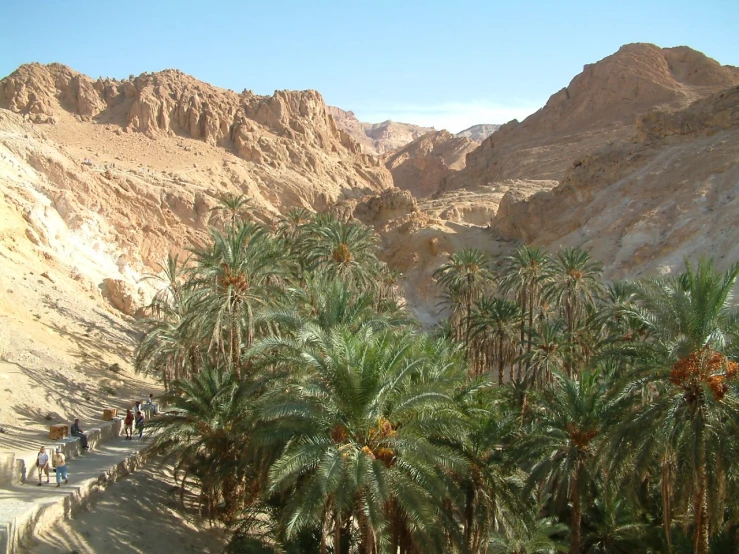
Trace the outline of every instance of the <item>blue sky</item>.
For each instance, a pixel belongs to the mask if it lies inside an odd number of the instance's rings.
[[[520,119],[542,106],[549,96],[567,84],[588,63],[596,62],[628,42],[650,42],[663,46],[689,45],[726,64],[739,65],[739,0],[605,1],[443,1],[286,1],[282,0],[177,2],[162,0],[115,2],[82,2],[38,1],[33,10],[17,0],[4,0],[0,38],[0,76],[5,76],[26,61],[60,62],[93,77],[120,77],[175,67],[211,84],[240,91],[246,88],[260,94],[270,94],[276,89],[317,89],[330,104],[354,111],[361,120],[375,122],[390,119],[458,131],[475,123],[501,123],[516,117]]]

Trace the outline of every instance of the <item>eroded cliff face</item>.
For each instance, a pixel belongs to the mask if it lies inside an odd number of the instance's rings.
[[[123,81],[91,79],[64,66],[31,64],[0,80],[0,191],[8,207],[22,214],[28,229],[16,240],[77,271],[90,290],[101,291],[130,315],[145,302],[149,292],[140,277],[157,268],[169,252],[186,253],[186,249],[203,242],[210,226],[224,218],[215,208],[224,194],[249,196],[251,219],[273,224],[290,206],[321,210],[341,201],[378,193],[392,187],[392,176],[377,158],[361,154],[359,146],[333,123],[321,96],[315,91],[278,91],[271,97],[221,90],[172,69]]]
[[[328,178],[347,194],[358,189],[363,193],[381,190],[391,185],[391,178],[377,159],[362,154],[359,145],[337,128],[320,94],[315,91],[276,91],[273,96],[257,96],[247,90],[239,94],[203,83],[177,70],[167,70],[122,81],[101,78],[95,81],[63,65],[24,65],[0,82],[0,107],[22,114],[32,122],[57,124],[65,115],[74,115],[77,121],[118,126],[120,131],[141,133],[154,140],[164,137],[187,137],[225,148],[244,160],[279,171],[286,168]]]
[[[568,246],[579,246],[592,250],[593,257],[605,262],[607,275],[612,278],[635,277],[656,272],[681,271],[684,257],[713,256],[722,269],[739,258],[739,227],[736,223],[739,191],[739,87],[734,87],[695,102],[685,109],[677,111],[653,111],[640,116],[635,125],[633,139],[611,144],[597,153],[585,155],[570,166],[560,184],[550,191],[540,192],[523,201],[511,194],[504,196],[491,230],[502,238],[547,246],[552,249]]]
[[[464,168],[466,155],[477,147],[477,143],[468,138],[455,136],[447,131],[436,131],[425,134],[404,147],[382,156],[382,160],[393,176],[394,185],[399,188],[411,191],[416,198],[424,198],[432,195],[438,190],[441,180],[453,172]]]
[[[504,125],[467,157],[466,168],[443,180],[441,188],[446,191],[483,185],[506,179],[560,180],[573,162],[611,142],[627,139],[634,133],[633,123],[639,115],[659,107],[666,111],[680,110],[698,98],[704,97],[739,83],[739,68],[723,65],[688,47],[662,48],[649,44],[630,44],[600,61],[589,65],[563,89],[551,96],[544,107],[521,122],[515,120]]]

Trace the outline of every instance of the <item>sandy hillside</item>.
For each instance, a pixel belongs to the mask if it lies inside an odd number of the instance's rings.
[[[597,154],[586,156],[574,162],[557,188],[525,198],[510,192],[503,200],[493,225],[496,236],[558,248],[562,246],[579,246],[591,249],[594,257],[604,262],[609,277],[623,278],[682,270],[685,255],[694,260],[701,255],[712,256],[722,269],[739,259],[739,228],[736,224],[739,190],[739,86],[695,102],[684,111],[651,111],[640,117],[634,126],[634,139],[610,145]]]
[[[121,252],[106,245],[104,226],[92,217],[74,229],[67,226],[41,191],[49,182],[6,146],[13,141],[31,141],[36,132],[28,125],[17,124],[13,137],[4,125],[0,145],[0,181],[3,185],[0,200],[0,255],[2,259],[0,279],[0,424],[5,432],[0,437],[1,445],[8,450],[26,450],[37,442],[51,423],[66,422],[78,415],[86,427],[101,417],[103,406],[120,406],[132,399],[159,390],[154,380],[133,374],[130,362],[136,335],[132,320],[103,300],[101,285],[104,277],[122,277],[127,268],[116,265]]]

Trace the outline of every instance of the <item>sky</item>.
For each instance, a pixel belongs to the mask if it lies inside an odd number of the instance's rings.
[[[0,78],[27,62],[60,62],[92,77],[126,77],[173,67],[220,87],[266,95],[280,89],[314,89],[320,91],[328,104],[354,111],[360,120],[375,123],[389,119],[458,132],[476,123],[500,123],[525,117],[544,105],[549,96],[565,86],[583,67],[615,52],[622,44],[647,41],[664,47],[688,45],[723,63],[739,66],[739,0],[506,1],[327,1],[245,0],[86,2],[37,1],[31,5],[15,0],[0,0]]]

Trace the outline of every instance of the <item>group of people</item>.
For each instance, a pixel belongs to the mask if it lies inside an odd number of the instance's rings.
[[[131,409],[127,409],[126,417],[124,421],[125,437],[126,440],[132,440],[134,422],[139,439],[142,439],[145,422],[144,424],[145,419],[143,413],[137,409],[135,417]]]
[[[145,422],[144,411],[148,411],[153,415],[157,415],[160,413],[158,404],[154,402],[153,394],[150,394],[145,404],[138,400],[136,401],[133,409],[128,409],[126,415],[124,422],[124,427],[126,436],[125,440],[131,440],[133,436],[133,429],[135,423],[135,428],[138,433],[138,438],[142,439]]]
[[[56,446],[54,454],[50,457],[46,450],[45,446],[41,446],[37,456],[36,465],[38,472],[38,487],[43,485],[42,477],[46,475],[46,483],[50,483],[50,467],[56,474],[57,487],[61,486],[61,481],[68,483],[66,460],[65,456],[60,446]],[[158,404],[154,402],[153,394],[150,394],[146,402],[136,401],[134,409],[127,409],[124,426],[127,441],[132,439],[134,425],[138,435],[138,439],[142,439],[145,423],[144,411],[148,411],[155,416],[160,413]],[[71,435],[80,438],[82,448],[85,450],[89,449],[87,436],[80,426],[79,419],[75,419],[70,431]]]
[[[50,482],[49,476],[50,472],[50,464],[54,469],[56,476],[57,487],[61,487],[62,478],[67,485],[68,481],[66,461],[65,456],[60,447],[56,447],[54,455],[51,459],[44,446],[41,446],[37,457],[36,466],[38,470],[38,486],[42,486],[42,475],[45,474],[46,478],[46,483]]]
[[[60,446],[56,447],[53,456],[50,457],[46,450],[45,446],[41,446],[37,456],[36,465],[38,472],[38,486],[42,486],[42,476],[46,475],[46,483],[49,483],[50,466],[56,474],[57,487],[61,487],[62,478],[67,485],[68,478],[66,462],[66,458]],[[71,435],[80,438],[82,448],[87,451],[89,448],[87,436],[80,427],[79,420],[77,417],[71,427]]]

